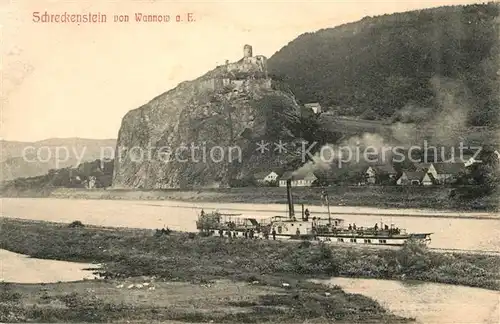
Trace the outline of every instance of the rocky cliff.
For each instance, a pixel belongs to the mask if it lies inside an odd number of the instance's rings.
[[[300,144],[293,150],[291,144],[300,142],[301,110],[292,93],[283,85],[267,77],[265,57],[250,55],[237,62],[220,66],[195,80],[181,83],[175,88],[155,98],[143,106],[129,112],[124,116],[118,136],[113,181],[114,188],[142,188],[147,189],[162,188],[211,187],[227,186],[232,179],[242,179],[259,170],[284,165],[300,157]],[[287,143],[287,152],[275,152],[273,142],[280,139]],[[257,143],[262,140],[270,143],[263,154],[257,150]]]

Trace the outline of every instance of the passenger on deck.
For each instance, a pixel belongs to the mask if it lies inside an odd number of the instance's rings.
[[[254,230],[252,229],[250,229],[249,236],[250,239],[253,239],[254,237]]]
[[[352,225],[350,224],[349,223],[348,230],[352,230]]]
[[[384,228],[386,230],[390,229],[389,228],[388,225],[385,225]]]
[[[205,214],[204,210],[202,209],[200,213],[200,217],[201,215],[203,217]]]
[[[305,215],[305,220],[307,221],[310,215],[310,213],[308,209],[306,208],[304,213]]]
[[[245,230],[244,235],[245,238],[248,238],[248,230]]]
[[[356,230],[356,224],[354,223],[353,225],[353,229]]]
[[[375,231],[379,230],[378,229],[378,223],[376,223],[374,227]]]
[[[297,228],[296,233],[297,236],[300,236],[300,230],[301,229]]]
[[[273,228],[272,232],[273,240],[276,240],[276,232],[274,228]]]
[[[223,237],[223,230],[221,229],[219,229],[219,233],[220,237]]]

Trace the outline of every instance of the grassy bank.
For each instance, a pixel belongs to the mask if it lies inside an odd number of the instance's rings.
[[[18,191],[3,190],[1,194],[5,197],[44,197],[78,199],[147,200],[173,200],[193,202],[242,203],[260,203],[265,204],[286,203],[286,189],[274,187],[248,187],[244,188],[225,188],[194,190],[182,190],[178,189],[164,190],[124,190],[96,189],[92,190],[61,188],[47,188],[43,191],[32,190]],[[498,210],[498,196],[490,196],[469,200],[451,198],[450,193],[453,188],[445,187],[412,187],[390,186],[363,186],[359,187],[337,186],[327,188],[330,199],[332,205],[359,206],[385,208],[426,208],[446,210],[478,210],[493,211]],[[294,202],[312,205],[321,205],[321,188],[293,188]]]
[[[119,281],[115,280],[93,281],[39,285],[0,284],[0,321],[5,322],[86,322],[153,323],[174,321],[188,323],[332,323],[407,323],[413,320],[393,316],[388,313],[374,301],[360,295],[347,294],[337,287],[330,288],[306,282],[298,282],[290,288],[279,287],[275,278],[264,278],[256,284],[242,281],[221,280],[209,282],[203,284],[177,281],[166,282],[153,278],[142,277]],[[136,288],[146,284],[146,288]],[[126,289],[133,284],[134,288]]]

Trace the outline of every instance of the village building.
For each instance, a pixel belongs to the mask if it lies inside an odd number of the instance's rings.
[[[471,157],[467,159],[466,159],[464,163],[465,168],[466,167],[469,167],[475,164],[481,163],[480,159],[479,161],[474,158],[475,157]]]
[[[425,172],[418,172],[404,171],[401,176],[396,182],[397,185],[420,185],[423,178],[425,174]]]
[[[478,156],[476,160],[475,154],[476,156],[476,152],[464,152],[460,157],[460,158],[459,162],[463,162],[466,168],[471,166],[475,164],[482,163],[482,162]]]
[[[372,165],[368,167],[364,173],[366,183],[369,184],[379,184],[381,176],[385,175],[387,176],[389,180],[395,178],[397,174],[397,172],[391,164],[382,164],[380,165]]]
[[[291,186],[294,187],[308,187],[312,186],[314,182],[318,179],[314,174],[312,171],[304,172],[296,174],[296,172],[294,171],[289,171],[284,173],[282,177],[279,180],[279,186],[282,187],[286,187],[287,185],[287,181],[291,179]]]
[[[310,103],[303,105],[307,108],[312,109],[315,114],[319,114],[322,113],[322,108],[320,104],[316,102],[317,103]]]
[[[432,175],[433,174],[423,172],[421,171],[403,171],[402,175],[400,176],[396,182],[397,185],[422,185],[427,186],[432,185],[436,183],[436,181]]]
[[[431,175],[435,180],[436,183],[441,184],[449,184],[455,182],[460,175],[460,174],[465,172],[465,163],[450,163],[442,162],[440,163],[424,163],[417,165],[417,171],[424,172]]]
[[[279,175],[279,172],[275,171],[262,171],[264,172],[259,172],[255,174],[254,175],[254,179],[257,183],[267,185],[275,183],[278,179]]]

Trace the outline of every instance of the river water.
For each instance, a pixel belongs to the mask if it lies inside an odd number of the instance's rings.
[[[314,280],[321,283],[340,286],[345,292],[361,294],[377,301],[386,309],[397,315],[416,319],[418,323],[429,324],[446,324],[450,323],[471,324],[500,324],[500,292],[476,288],[442,284],[428,283],[403,282],[387,280],[334,278],[330,280]]]
[[[92,272],[83,269],[96,268],[96,265],[81,263],[31,258],[27,256],[0,249],[0,282],[35,283],[47,283],[64,282],[79,281],[85,279],[94,279],[95,277]]]
[[[221,212],[240,213],[246,217],[262,218],[286,214],[286,205],[238,204],[191,203],[171,201],[141,201],[54,199],[45,198],[2,198],[1,216],[35,220],[42,220],[68,223],[78,219],[85,224],[116,227],[157,228],[167,226],[174,230],[196,231],[195,221],[201,207],[208,211],[217,207]],[[330,209],[334,216],[345,219],[346,224],[355,223],[359,226],[372,226],[376,223],[393,223],[400,228],[406,228],[408,232],[433,232],[432,241],[429,246],[433,248],[490,251],[500,251],[500,215],[488,213],[458,213],[423,210],[406,210],[335,206]],[[326,207],[314,206],[309,208],[312,216],[326,217]],[[300,211],[300,206],[296,206],[296,211]],[[476,217],[482,219],[470,219]]]

